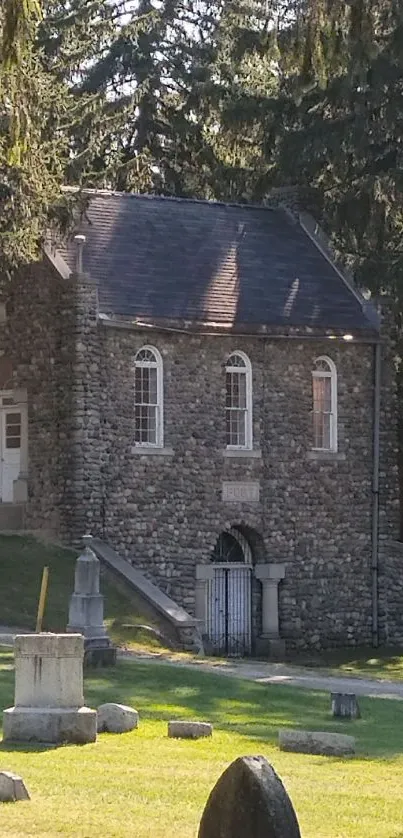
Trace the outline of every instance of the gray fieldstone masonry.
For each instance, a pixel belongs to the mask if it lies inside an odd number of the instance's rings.
[[[285,564],[285,577],[279,584],[279,635],[296,647],[367,643],[371,638],[371,563],[373,348],[369,345],[297,340],[281,341],[257,338],[211,337],[139,332],[105,328],[101,339],[103,382],[100,388],[103,438],[100,456],[104,490],[102,537],[138,566],[190,612],[194,609],[195,565],[208,564],[219,533],[238,525],[253,544],[254,562]],[[144,343],[155,345],[164,359],[165,452],[150,454],[133,446],[133,356]],[[232,350],[241,348],[250,358],[253,370],[253,421],[255,456],[225,457],[224,363]],[[315,358],[323,353],[331,356],[338,369],[339,454],[322,459],[311,459],[312,432],[311,428],[312,366]],[[259,502],[227,502],[222,499],[222,481],[259,481]],[[260,634],[260,583],[254,580],[254,636]],[[386,513],[384,527],[392,520]]]
[[[272,333],[253,336],[191,334],[118,324],[111,326],[98,319],[97,289],[86,276],[61,278],[48,263],[41,263],[23,273],[8,306],[6,323],[0,333],[0,383],[26,391],[28,406],[28,473],[27,528],[44,532],[75,545],[86,531],[108,543],[190,613],[196,612],[196,595],[203,581],[196,579],[196,567],[210,565],[212,551],[221,532],[236,527],[250,545],[253,565],[277,565],[275,584],[262,570],[252,574],[252,652],[265,632],[262,591],[266,583],[266,602],[278,602],[277,627],[269,626],[266,634],[272,641],[283,640],[289,648],[320,648],[371,643],[372,611],[372,550],[374,347],[369,344],[316,337],[314,330],[292,331],[284,340]],[[394,383],[387,345],[383,351],[379,538],[382,547],[379,579],[380,641],[397,641],[403,634],[399,614],[403,601],[398,563],[384,546],[397,536],[398,520]],[[134,447],[133,362],[137,350],[145,344],[158,348],[164,364],[164,448],[158,452]],[[253,451],[229,457],[225,449],[225,361],[237,348],[249,355],[253,373]],[[312,366],[317,356],[328,355],[338,367],[338,453],[322,457],[312,454]],[[254,485],[249,500],[229,500],[223,485],[235,482]]]
[[[381,541],[380,554],[380,566],[381,570],[380,581],[380,622],[382,626],[382,632],[386,643],[399,645],[403,644],[403,623],[402,619],[403,607],[403,577],[402,573],[403,557],[403,545],[400,541]]]

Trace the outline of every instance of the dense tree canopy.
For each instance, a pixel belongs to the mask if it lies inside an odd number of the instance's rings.
[[[10,261],[29,256],[63,183],[236,200],[261,200],[274,184],[299,183],[315,187],[323,205],[323,218],[362,283],[371,282],[374,292],[381,285],[395,297],[397,309],[403,309],[403,286],[400,235],[402,223],[400,154],[402,104],[403,0],[218,0],[212,3],[193,0],[42,0],[4,0],[1,11],[0,165],[3,200],[0,224],[4,252],[9,251]],[[27,225],[32,227],[32,236],[26,237]]]

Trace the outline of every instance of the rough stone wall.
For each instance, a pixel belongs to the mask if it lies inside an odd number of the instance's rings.
[[[61,503],[62,512],[61,533],[65,539],[78,544],[85,533],[99,534],[102,496],[100,469],[101,457],[100,422],[100,339],[98,321],[98,304],[97,289],[87,277],[72,274],[69,279],[71,307],[63,333],[62,361],[65,372],[65,386],[69,401],[69,411],[65,413],[62,431],[63,442],[59,467],[62,484]]]
[[[384,644],[395,645],[403,645],[403,546],[402,542],[382,540],[380,547],[379,556],[380,580],[380,621],[382,632],[381,639]]]
[[[263,538],[265,556],[258,561],[286,562],[286,578],[280,585],[280,632],[290,645],[316,647],[370,642],[371,635],[371,564],[373,349],[367,345],[325,341],[274,340],[258,338],[209,337],[103,328],[101,339],[101,469],[103,486],[101,535],[190,611],[194,608],[195,564],[210,561],[211,552],[221,531],[235,525],[251,529]],[[133,357],[145,343],[157,346],[164,360],[164,445],[175,453],[151,454],[133,447]],[[235,348],[247,353],[253,366],[253,405],[254,447],[261,450],[262,458],[225,458],[225,360]],[[335,361],[338,371],[338,455],[325,461],[308,459],[312,444],[312,367],[315,357],[325,353]],[[261,497],[258,503],[228,503],[221,500],[222,480],[259,480]]]
[[[393,540],[399,538],[400,510],[398,464],[398,417],[397,384],[395,362],[397,353],[394,340],[395,328],[393,306],[387,298],[383,297],[378,301],[381,314],[381,331],[382,343],[380,348],[381,362],[380,436],[379,441],[380,462],[378,487],[374,484],[374,492],[378,488],[379,509],[378,528],[377,586],[378,604],[378,638],[374,637],[380,644],[400,642],[402,631],[399,625],[397,604],[400,600],[400,614],[403,608],[403,590],[400,583],[400,571],[398,559],[399,544]]]
[[[3,359],[9,360],[12,370],[10,389],[26,389],[28,397],[28,468],[29,472],[26,526],[31,529],[54,535],[60,532],[60,511],[61,489],[59,464],[60,450],[60,430],[68,405],[68,384],[61,354],[62,338],[62,326],[71,307],[69,289],[47,263],[37,263],[22,271],[13,281],[12,291],[7,298],[7,320],[0,330],[1,351]]]

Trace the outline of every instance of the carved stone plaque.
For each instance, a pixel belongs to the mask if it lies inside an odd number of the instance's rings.
[[[258,503],[260,498],[260,486],[258,481],[247,481],[243,482],[227,481],[222,482],[222,500],[226,502],[233,502],[240,503],[244,502],[251,503]]]

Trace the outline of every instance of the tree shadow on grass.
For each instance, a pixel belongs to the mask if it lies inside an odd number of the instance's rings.
[[[24,743],[16,742],[2,742],[0,744],[0,752],[10,752],[35,753],[46,752],[65,746],[52,743],[28,742]]]
[[[334,720],[330,712],[330,694],[316,691],[273,685],[263,685],[239,679],[167,665],[119,661],[117,667],[101,674],[88,675],[86,681],[86,701],[91,707],[109,701],[131,704],[138,709],[142,718],[166,721],[173,718],[206,720],[212,722],[216,729],[246,736],[260,742],[276,743],[280,727],[288,727],[348,733],[357,737],[358,756],[391,756],[403,753],[403,702],[366,698],[360,698],[362,718],[354,721]]]
[[[278,685],[265,685],[213,673],[169,665],[126,661],[119,661],[116,667],[100,670],[87,670],[85,680],[85,698],[88,705],[94,707],[106,702],[113,701],[135,706],[143,719],[166,721],[173,719],[198,719],[212,722],[216,730],[237,734],[256,741],[257,745],[262,742],[276,744],[279,729],[286,727],[349,733],[357,738],[357,757],[390,757],[403,754],[403,703],[384,699],[359,698],[362,718],[354,721],[336,721],[330,714],[330,694]],[[6,665],[0,673],[0,711],[14,704],[14,672],[8,665],[12,656],[0,658]]]

